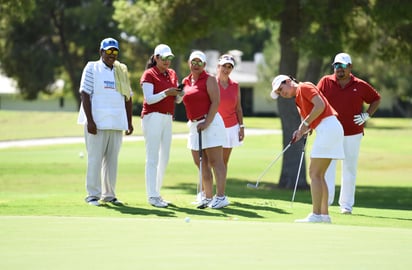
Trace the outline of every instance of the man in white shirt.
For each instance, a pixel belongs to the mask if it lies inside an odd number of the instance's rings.
[[[88,160],[86,180],[86,187],[87,193],[86,202],[91,205],[98,206],[107,202],[122,206],[122,202],[117,199],[115,193],[115,189],[117,177],[118,159],[119,152],[122,144],[123,130],[127,136],[133,133],[132,116],[132,92],[128,76],[127,66],[117,61],[119,50],[118,41],[112,38],[107,38],[101,41],[100,51],[101,60],[88,62],[83,71],[80,86],[80,92],[82,103],[79,114],[78,123],[85,125],[85,141],[88,154]]]

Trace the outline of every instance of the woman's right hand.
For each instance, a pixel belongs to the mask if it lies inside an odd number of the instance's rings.
[[[181,90],[178,88],[169,88],[164,91],[167,97],[168,96],[174,96],[181,95],[182,90]]]

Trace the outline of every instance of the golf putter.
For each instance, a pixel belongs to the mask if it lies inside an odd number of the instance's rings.
[[[293,203],[294,201],[297,188],[298,182],[299,177],[301,169],[303,162],[304,155],[305,151],[305,148],[307,140],[307,135],[302,139],[304,140],[303,143],[301,156],[299,165],[297,174],[295,183],[294,190],[291,202],[291,207],[293,207]]]
[[[198,193],[202,192],[202,141],[201,130],[198,130],[199,140],[198,138],[199,144],[199,178],[197,190],[197,194],[200,194]],[[207,207],[207,204],[201,204],[196,207],[199,209],[203,209]],[[202,202],[203,201],[199,202],[202,203]]]
[[[198,137],[199,147],[199,178],[197,190],[197,194],[201,192],[202,190],[202,139],[201,130],[198,131],[199,139]]]

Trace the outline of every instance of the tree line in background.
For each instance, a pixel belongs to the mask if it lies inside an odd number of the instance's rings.
[[[265,65],[260,68],[258,90],[269,92],[271,79],[278,73],[290,74],[302,81],[317,82],[324,74],[332,72],[330,65],[335,54],[344,51],[352,55],[354,64],[354,73],[374,85],[380,92],[387,91],[397,97],[394,101],[398,113],[405,116],[407,106],[411,106],[412,87],[408,80],[412,70],[412,2],[400,0],[355,0],[347,1],[325,0],[235,0],[231,1],[209,0],[18,0],[12,1],[0,0],[0,68],[2,72],[16,80],[23,97],[27,99],[36,99],[39,93],[52,93],[52,86],[58,78],[65,80],[64,91],[73,95],[80,104],[78,88],[82,70],[87,61],[98,59],[99,42],[108,35],[119,40],[121,47],[120,59],[129,66],[136,101],[142,103],[142,95],[137,84],[147,62],[158,42],[170,45],[177,57],[172,63],[180,78],[188,73],[186,61],[191,49],[227,51],[233,49],[242,50],[244,59],[252,59],[254,53],[264,51]],[[291,134],[300,120],[293,100],[278,99],[278,106],[282,124],[283,134]],[[294,185],[294,173],[297,169],[300,146],[285,153],[280,186],[290,188]],[[300,186],[306,186],[305,176],[298,181]],[[287,145],[289,138],[284,135],[283,144]]]
[[[59,78],[64,78],[66,90],[76,96],[82,69],[87,61],[98,58],[99,41],[104,37],[112,36],[120,40],[122,48],[121,59],[129,65],[135,85],[155,45],[159,43],[168,43],[180,58],[175,64],[178,74],[183,76],[187,70],[184,62],[192,49],[227,51],[231,49],[240,49],[244,54],[244,58],[251,59],[255,52],[265,51],[267,65],[262,72],[262,77],[268,81],[279,71],[293,74],[301,80],[317,81],[323,74],[330,72],[330,61],[337,52],[345,51],[354,56],[354,62],[358,64],[354,69],[359,75],[368,80],[379,89],[386,89],[397,93],[401,100],[407,102],[412,92],[412,87],[406,83],[412,61],[412,5],[411,1],[359,0],[345,1],[323,0],[262,0],[258,1],[240,0],[229,1],[209,0],[116,0],[18,0],[14,1],[0,0],[0,67],[3,73],[16,80],[23,96],[28,99],[35,99],[40,92],[49,92],[52,84]]]

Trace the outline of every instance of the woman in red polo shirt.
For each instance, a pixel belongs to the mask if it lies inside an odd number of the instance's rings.
[[[309,172],[311,180],[312,212],[306,218],[295,220],[295,222],[321,222],[330,223],[331,221],[328,210],[328,190],[325,178],[325,173],[332,159],[344,159],[343,140],[343,128],[336,116],[336,112],[323,95],[314,84],[307,82],[299,82],[292,77],[284,75],[279,75],[272,81],[272,87],[271,98],[276,99],[279,95],[285,98],[291,98],[295,97],[297,108],[303,121],[293,135],[293,141],[298,141],[311,130],[316,130],[316,136],[312,148]]]
[[[235,61],[232,55],[224,54],[219,59],[216,76],[220,92],[220,102],[218,111],[221,115],[225,124],[227,139],[226,143],[223,146],[223,156],[226,169],[228,168],[228,164],[232,149],[234,147],[240,146],[244,138],[244,134],[243,113],[241,105],[241,97],[239,85],[236,81],[234,81],[229,77],[235,65]]]
[[[205,164],[202,168],[202,179],[205,196],[199,203],[198,208],[204,208],[208,207],[215,208],[221,208],[227,206],[229,202],[225,194],[226,176],[226,168],[223,161],[223,152],[222,147],[226,140],[226,134],[223,120],[218,112],[218,108],[220,100],[219,88],[215,77],[209,74],[205,71],[206,61],[206,57],[204,53],[200,51],[195,51],[190,54],[189,61],[190,73],[187,77],[183,79],[184,89],[183,103],[186,109],[186,115],[189,120],[188,124],[190,129],[189,133],[188,146],[191,150],[194,162],[199,168],[199,152],[198,131],[201,131],[202,141],[202,163]],[[216,179],[216,194],[213,198],[213,179],[211,171],[208,167],[212,168],[214,178]]]
[[[169,67],[174,56],[169,46],[160,43],[155,49],[153,54],[147,64],[146,69],[141,78],[140,83],[142,87],[144,96],[143,108],[141,113],[143,134],[145,139],[146,155],[145,176],[148,201],[152,206],[159,207],[167,207],[169,202],[165,201],[161,196],[160,191],[162,186],[164,174],[168,163],[172,137],[172,123],[175,106],[175,102],[181,102],[180,92],[177,87],[178,81],[175,71]]]

